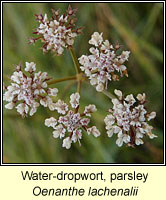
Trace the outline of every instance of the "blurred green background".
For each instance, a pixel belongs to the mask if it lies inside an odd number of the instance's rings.
[[[101,132],[101,137],[95,138],[84,133],[81,148],[78,144],[74,144],[70,150],[62,148],[62,140],[52,138],[52,129],[45,126],[44,123],[45,118],[52,116],[57,117],[56,113],[40,107],[37,113],[32,117],[22,119],[17,113],[14,108],[12,111],[3,109],[3,162],[6,163],[163,163],[163,3],[157,3],[72,3],[72,8],[78,8],[77,16],[78,20],[76,24],[84,27],[84,34],[76,38],[74,46],[76,50],[77,57],[87,53],[90,47],[88,41],[94,31],[103,32],[104,39],[108,39],[115,44],[117,40],[122,45],[122,49],[131,51],[129,61],[127,64],[129,74],[129,78],[124,77],[118,82],[111,82],[108,89],[111,93],[115,88],[120,89],[126,94],[146,93],[148,101],[147,105],[148,111],[157,111],[157,116],[151,123],[154,127],[154,133],[159,137],[153,140],[146,137],[144,145],[133,148],[128,148],[124,145],[120,148],[115,144],[116,136],[108,139],[104,126],[103,120],[107,113],[105,111],[112,105],[110,100],[101,93],[97,93],[93,87],[83,82],[81,102],[82,107],[92,103],[96,104],[98,111],[93,117],[92,123],[97,125]],[[69,52],[66,50],[63,56],[57,57],[50,53],[43,55],[40,42],[37,42],[35,46],[28,44],[28,38],[33,36],[32,31],[38,25],[33,14],[47,13],[51,18],[51,8],[57,9],[61,8],[62,14],[67,8],[69,3],[3,3],[3,80],[7,86],[9,83],[9,77],[15,69],[13,64],[17,64],[21,61],[36,62],[37,70],[46,71],[54,78],[59,78],[75,74],[73,63]],[[55,84],[59,91],[59,97],[67,101],[71,93],[76,91],[76,85],[73,81]]]

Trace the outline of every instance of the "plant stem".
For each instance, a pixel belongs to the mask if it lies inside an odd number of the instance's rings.
[[[77,74],[79,74],[81,72],[79,66],[78,60],[76,56],[73,48],[70,48],[69,50],[71,54],[74,64]]]
[[[69,76],[71,77],[59,78],[61,79],[52,80],[47,82],[48,85],[54,84],[65,81],[71,80],[75,80],[78,78],[75,76]]]
[[[73,62],[75,67],[77,80],[77,91],[80,95],[81,89],[81,85],[82,81],[83,80],[79,79],[83,77],[79,75],[81,75],[81,71],[79,65],[78,60],[76,56],[75,52],[73,48],[70,48],[69,50],[71,54]],[[79,109],[79,105],[75,110],[75,113],[77,113]]]
[[[112,94],[111,93],[106,91],[107,90],[103,90],[102,93],[111,99],[116,99],[116,97]]]
[[[77,91],[80,95],[81,90],[81,86],[82,82],[80,79],[78,82],[77,89]]]
[[[81,85],[82,81],[83,80],[79,79],[79,75],[81,74],[81,69],[80,71],[78,60],[75,54],[75,52],[73,48],[71,48],[69,49],[73,60],[74,65],[76,70],[77,76],[77,80],[78,84],[77,87],[77,91],[80,95],[81,88]]]

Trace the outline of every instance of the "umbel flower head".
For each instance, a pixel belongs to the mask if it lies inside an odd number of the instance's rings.
[[[82,129],[84,129],[88,134],[92,134],[96,137],[100,136],[100,133],[96,126],[89,127],[88,125],[90,122],[90,118],[92,113],[97,111],[96,106],[91,104],[85,107],[84,112],[79,114],[78,110],[80,105],[80,97],[79,93],[73,93],[70,97],[70,104],[73,109],[69,109],[69,106],[61,100],[58,100],[58,101],[55,106],[58,113],[63,114],[57,120],[53,117],[49,118],[45,120],[45,125],[54,129],[53,133],[53,137],[62,139],[63,137],[63,142],[62,146],[68,149],[70,148],[72,143],[76,143],[78,141],[81,145],[80,141],[82,138]],[[65,135],[68,134],[67,136]]]
[[[52,9],[52,11],[53,15],[51,19],[48,19],[46,14],[43,16],[42,14],[38,15],[36,15],[36,20],[40,23],[39,27],[35,30],[34,34],[40,35],[36,38],[31,38],[29,39],[29,43],[31,44],[36,42],[36,40],[40,39],[44,44],[42,48],[44,53],[45,52],[49,51],[47,50],[53,50],[51,51],[56,52],[57,55],[61,55],[63,52],[65,48],[69,48],[70,47],[74,44],[74,40],[81,32],[82,28],[79,28],[75,29],[75,23],[77,19],[72,17],[74,17],[77,10],[76,9],[72,9],[70,5],[69,5],[68,9],[65,14],[60,15],[60,14],[59,10],[56,11]]]
[[[89,50],[91,54],[87,56],[88,55],[82,55],[79,59],[79,61],[82,66],[80,67],[82,71],[84,71],[87,77],[89,77],[91,85],[92,85],[96,86],[96,90],[100,92],[107,88],[108,81],[115,81],[119,80],[119,73],[121,77],[122,76],[124,75],[128,77],[127,69],[125,65],[124,65],[127,60],[128,62],[130,51],[123,51],[120,55],[116,52],[120,47],[117,43],[114,47],[108,40],[103,40],[102,32],[100,35],[98,32],[94,32],[89,43],[90,44],[94,46],[89,49]]]
[[[147,111],[144,105],[146,102],[146,98],[145,93],[141,94],[138,94],[136,98],[131,94],[126,96],[126,97],[123,96],[121,91],[119,90],[115,90],[115,94],[117,95],[117,100],[116,98],[112,99],[113,106],[114,107],[109,109],[110,114],[105,117],[104,121],[105,121],[108,137],[112,137],[114,135],[112,134],[117,134],[118,138],[115,143],[120,147],[125,143],[129,146],[140,145],[144,143],[142,139],[145,135],[148,135],[150,139],[157,137],[157,136],[152,133],[152,131],[153,127],[147,123],[151,120],[156,117],[156,112],[147,112]]]
[[[56,88],[48,88],[47,85],[46,81],[50,80],[47,73],[46,72],[42,72],[34,73],[36,70],[36,64],[33,62],[30,63],[26,62],[25,65],[26,65],[25,70],[26,71],[28,75],[27,75],[22,71],[22,67],[21,64],[17,66],[16,65],[16,70],[11,77],[11,85],[10,85],[6,88],[6,92],[4,94],[3,99],[9,103],[5,105],[5,108],[10,109],[14,109],[12,108],[16,107],[17,111],[23,118],[29,114],[31,117],[36,111],[40,104],[44,106],[44,107],[48,107],[51,111],[55,109],[55,102],[54,104],[50,96],[54,97],[57,96],[58,89]]]

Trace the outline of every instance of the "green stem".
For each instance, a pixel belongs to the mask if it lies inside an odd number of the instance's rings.
[[[102,93],[111,99],[116,99],[116,97],[112,94],[111,93],[106,91],[107,90],[103,90]]]
[[[73,48],[70,48],[69,50],[71,54],[74,64],[77,74],[79,74],[81,71],[79,65],[78,60],[76,56]]]
[[[105,90],[103,90],[102,93],[111,99],[117,99],[113,94]],[[92,86],[89,82],[88,80],[86,81],[85,82],[85,83],[90,84]],[[93,89],[94,87],[96,91],[96,87],[93,86]]]
[[[52,80],[47,82],[48,85],[54,84],[65,81],[71,80],[75,80],[78,78],[75,76],[69,76],[71,77],[59,78],[61,79]]]
[[[77,89],[77,91],[80,95],[81,90],[81,86],[82,82],[80,79],[78,82]]]

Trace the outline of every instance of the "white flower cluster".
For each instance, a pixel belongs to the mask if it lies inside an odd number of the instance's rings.
[[[11,77],[11,81],[12,81],[11,85],[8,86],[5,93],[4,94],[3,99],[9,103],[5,105],[5,108],[10,109],[14,109],[12,108],[16,107],[18,113],[24,118],[29,113],[30,117],[31,116],[37,111],[37,109],[41,103],[44,107],[48,107],[51,111],[55,109],[55,103],[53,103],[51,96],[55,97],[56,96],[57,96],[58,89],[56,88],[47,88],[47,84],[46,81],[50,80],[47,73],[46,72],[42,72],[34,73],[36,70],[36,64],[33,62],[29,62],[31,63],[26,62],[25,65],[26,65],[25,70],[29,75],[28,77],[22,70],[22,66],[20,65],[16,66],[16,70]]]
[[[92,113],[97,111],[95,105],[91,105],[91,104],[85,107],[85,109],[83,113],[79,113],[78,110],[80,103],[80,97],[79,93],[73,93],[70,97],[70,104],[73,109],[74,107],[74,111],[71,109],[70,111],[68,105],[61,100],[59,100],[56,104],[56,109],[58,113],[63,114],[63,116],[58,117],[58,120],[52,117],[48,119],[45,120],[45,125],[54,129],[53,133],[53,137],[56,138],[64,138],[62,146],[68,149],[70,148],[72,143],[76,143],[78,141],[81,145],[80,140],[82,137],[82,129],[86,130],[88,134],[92,134],[96,137],[100,136],[100,132],[99,131],[95,126],[89,127],[87,126],[90,122],[90,118]],[[68,131],[69,134],[66,138],[65,135]]]
[[[70,47],[74,44],[74,40],[81,32],[81,28],[74,29],[76,19],[72,17],[75,15],[76,9],[71,10],[71,6],[69,6],[67,12],[67,14],[59,15],[59,11],[60,10],[56,11],[52,9],[53,17],[49,20],[46,13],[44,16],[41,14],[36,16],[37,22],[38,20],[40,24],[39,27],[35,30],[34,34],[41,35],[37,38],[30,38],[30,43],[35,43],[37,39],[41,39],[41,41],[45,43],[42,48],[44,52],[48,52],[46,51],[51,50],[57,53],[57,55],[61,55],[64,51],[65,48],[69,48]]]
[[[107,89],[108,80],[109,81],[114,81],[119,80],[119,75],[115,74],[119,72],[122,77],[124,75],[128,77],[127,69],[125,65],[123,64],[128,60],[130,52],[131,51],[122,51],[121,55],[117,55],[117,51],[120,47],[118,44],[114,46],[110,44],[108,40],[103,41],[102,32],[100,35],[98,32],[94,32],[89,43],[90,44],[95,46],[95,48],[91,47],[89,50],[91,54],[92,55],[83,55],[78,59],[80,63],[82,66],[80,67],[82,71],[84,71],[87,77],[89,77],[91,85],[95,85],[97,91],[101,92],[105,89]]]
[[[115,90],[115,94],[117,95],[117,99],[112,99],[113,106],[114,107],[109,109],[110,114],[105,117],[104,121],[105,121],[108,137],[112,137],[113,133],[117,134],[118,138],[116,142],[116,143],[120,148],[125,142],[129,146],[139,145],[144,143],[142,139],[145,135],[147,135],[152,139],[156,137],[158,137],[152,133],[152,131],[153,127],[148,124],[149,123],[147,122],[156,117],[156,113],[152,112],[148,113],[144,106],[145,102],[146,102],[146,98],[145,94],[138,94],[135,100],[132,94],[128,95],[124,98],[120,90]]]

